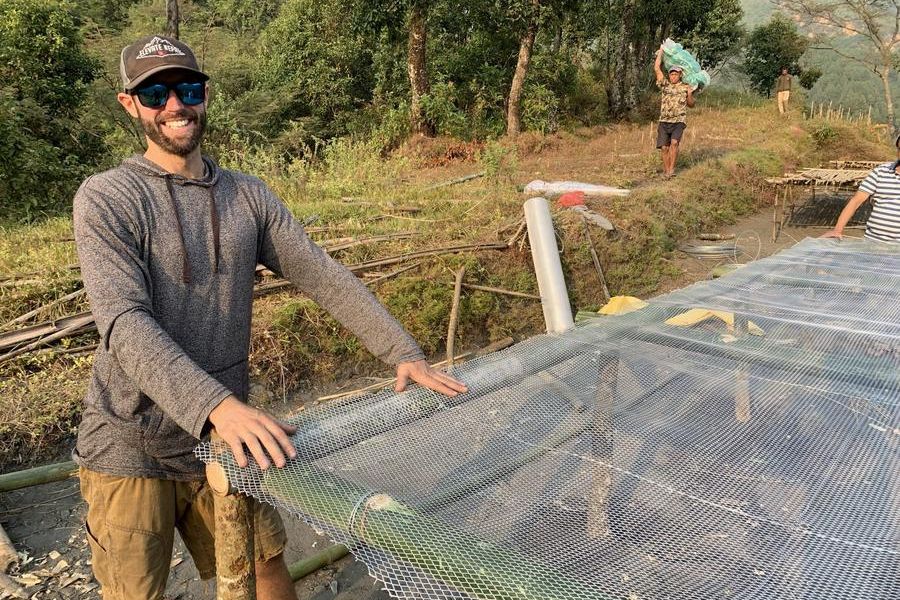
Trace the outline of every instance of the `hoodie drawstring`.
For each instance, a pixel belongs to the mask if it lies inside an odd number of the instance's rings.
[[[175,195],[171,176],[166,175],[165,180],[171,205],[175,218],[175,220],[181,246],[182,260],[182,282],[188,285],[191,281],[191,270],[184,238],[183,230],[179,214],[175,200]]]
[[[182,257],[182,279],[183,283],[191,283],[191,270],[180,217],[175,200],[175,194],[171,176],[166,175],[165,180],[171,206],[174,214],[181,247]],[[217,209],[215,196],[214,185],[208,187],[210,211],[210,215],[213,237],[213,273],[219,273],[220,251],[220,221]]]
[[[220,240],[220,225],[219,216],[217,211],[214,185],[212,185],[208,187],[211,216],[211,221],[213,237],[214,255],[213,270],[214,274],[219,272]]]

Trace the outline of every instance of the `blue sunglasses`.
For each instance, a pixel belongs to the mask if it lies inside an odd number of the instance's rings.
[[[154,109],[162,108],[167,103],[170,91],[174,91],[179,100],[186,106],[197,106],[205,101],[205,84],[201,82],[182,82],[171,86],[163,84],[154,84],[138,88],[132,92],[144,107]]]

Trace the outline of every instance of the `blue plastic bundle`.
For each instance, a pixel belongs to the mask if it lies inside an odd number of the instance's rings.
[[[682,80],[692,86],[693,89],[704,88],[710,84],[710,77],[706,71],[702,69],[698,61],[688,51],[684,49],[680,43],[674,42],[671,38],[667,38],[662,45],[663,55],[663,64],[666,71],[674,66],[678,66],[683,69]]]

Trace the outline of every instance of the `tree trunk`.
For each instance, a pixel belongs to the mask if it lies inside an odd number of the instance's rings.
[[[890,77],[891,68],[889,64],[884,64],[879,71],[879,74],[882,80],[887,114],[887,122],[889,133],[892,137],[896,134],[896,129],[894,109],[892,97],[892,93],[889,79]]]
[[[521,40],[517,63],[510,88],[507,112],[507,136],[516,137],[521,131],[521,119],[520,115],[522,91],[530,62],[534,43],[539,23],[540,0],[532,0],[532,13],[530,21]]]
[[[635,107],[637,103],[637,79],[636,50],[634,45],[635,19],[635,0],[624,0],[621,18],[622,28],[616,51],[615,67],[607,84],[608,105],[610,115],[614,117],[620,117]]]
[[[411,93],[410,118],[412,131],[432,138],[435,134],[435,126],[422,113],[421,98],[430,92],[426,66],[426,45],[427,41],[426,18],[426,6],[422,3],[416,2],[411,6],[409,16],[408,45],[408,70]]]
[[[179,24],[180,18],[178,0],[166,0],[166,35],[178,39],[179,37]]]

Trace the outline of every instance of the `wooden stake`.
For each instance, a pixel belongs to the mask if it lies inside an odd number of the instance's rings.
[[[465,272],[465,267],[461,267],[456,274],[453,299],[450,312],[447,342],[447,359],[449,366],[453,366],[454,362],[455,339],[459,314],[459,307],[461,295],[462,282]]]
[[[19,563],[19,558],[11,541],[1,525],[0,528],[0,573],[5,573],[9,571],[10,567]]]
[[[462,288],[494,293],[511,296],[536,300],[541,300],[541,296],[537,295],[499,288],[474,284],[462,283]],[[455,285],[453,282],[444,282],[448,285]]]
[[[0,475],[0,493],[53,482],[64,480],[77,475],[78,467],[72,460],[63,462]]]
[[[601,287],[605,300],[609,301],[611,297],[608,289],[603,271],[591,237],[586,218],[582,214],[582,222],[585,234],[588,241],[590,253],[600,281]]]
[[[215,520],[216,593],[217,600],[256,600],[255,554],[254,539],[254,524],[252,500],[243,494],[234,493],[221,464],[213,461],[207,468],[207,477],[210,487],[214,492],[213,497]],[[211,442],[215,445],[225,445],[220,436],[214,430],[211,435]]]

